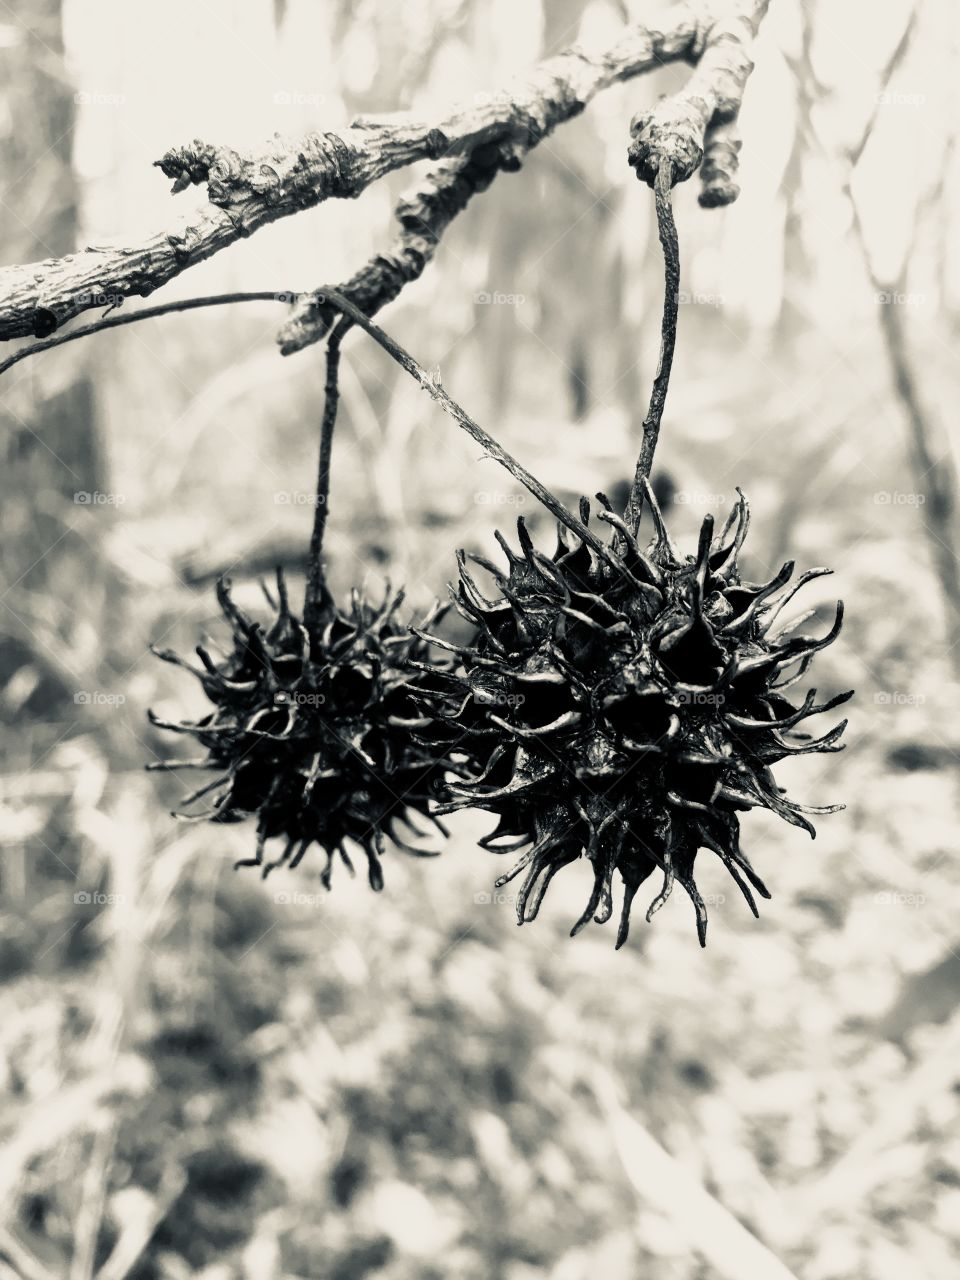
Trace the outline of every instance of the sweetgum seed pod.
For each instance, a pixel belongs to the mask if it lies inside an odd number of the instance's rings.
[[[784,692],[802,677],[815,653],[837,638],[843,605],[826,635],[814,638],[774,626],[784,606],[802,584],[829,571],[812,569],[788,588],[794,565],[789,562],[766,584],[743,581],[737,561],[749,526],[749,507],[742,493],[721,533],[715,537],[712,515],[703,520],[696,556],[682,556],[672,543],[649,483],[644,484],[656,534],[644,550],[602,494],[598,516],[612,527],[612,540],[601,554],[562,527],[552,557],[535,550],[522,518],[518,521],[519,552],[497,535],[508,559],[506,572],[478,558],[497,583],[495,599],[482,593],[463,554],[454,603],[476,629],[476,640],[459,652],[460,663],[415,692],[429,709],[430,744],[459,761],[460,777],[448,784],[440,814],[475,807],[496,814],[499,824],[482,843],[491,851],[525,851],[497,886],[524,874],[516,905],[519,924],[534,919],[552,877],[583,857],[591,863],[594,879],[587,906],[571,932],[611,917],[614,872],[624,884],[617,947],[626,941],[632,902],[642,882],[659,869],[663,885],[647,911],[648,921],[679,882],[694,904],[699,941],[706,944],[707,910],[694,878],[695,858],[702,848],[718,855],[756,915],[755,893],[771,896],[739,846],[739,814],[762,807],[815,835],[807,814],[835,812],[841,805],[812,808],[788,800],[774,779],[771,767],[787,756],[840,751],[845,720],[817,739],[798,729],[806,719],[846,702],[849,691],[817,705],[815,689],[795,705]]]
[[[225,580],[218,585],[218,600],[233,633],[233,651],[219,663],[199,645],[200,669],[167,651],[157,655],[193,671],[215,709],[195,723],[168,723],[150,714],[154,725],[195,738],[207,753],[198,760],[157,765],[172,769],[183,763],[216,771],[216,778],[184,800],[181,819],[222,823],[253,819],[257,823],[255,856],[237,865],[259,866],[265,875],[280,865],[295,867],[314,843],[327,855],[320,879],[328,889],[335,854],[352,870],[347,846],[358,845],[366,855],[370,887],[383,888],[381,861],[387,839],[414,855],[429,856],[435,851],[407,841],[427,834],[415,822],[419,816],[445,835],[445,827],[431,811],[441,780],[454,763],[417,743],[411,730],[427,726],[412,691],[425,677],[415,664],[428,655],[425,643],[395,619],[404,595],[388,591],[382,603],[374,606],[354,591],[349,610],[339,610],[325,592],[311,634],[290,610],[283,575],[278,569],[275,618],[267,631],[236,607]],[[266,861],[264,848],[272,839],[281,842],[279,857]]]

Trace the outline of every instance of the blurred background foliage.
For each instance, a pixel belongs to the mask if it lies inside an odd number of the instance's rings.
[[[436,863],[390,858],[381,897],[340,875],[327,898],[309,864],[266,885],[229,871],[253,839],[249,830],[178,827],[167,816],[183,789],[140,770],[172,749],[146,726],[145,711],[199,713],[197,691],[147,654],[148,642],[188,650],[217,619],[211,584],[226,570],[251,608],[273,563],[302,568],[309,532],[323,374],[321,348],[282,360],[273,342],[282,308],[265,304],[152,320],[18,364],[0,387],[3,462],[0,561],[0,696],[5,724],[0,801],[0,1191],[0,1275],[149,1280],[389,1276],[574,1280],[595,1274],[700,1280],[717,1273],[684,1206],[690,1178],[806,1279],[953,1275],[960,1255],[960,1132],[956,826],[956,434],[950,419],[960,287],[957,14],[948,0],[909,6],[775,0],[762,31],[743,111],[742,197],[723,213],[699,210],[693,183],[677,192],[685,306],[659,461],[671,528],[688,541],[708,508],[723,516],[740,485],[755,509],[747,566],[762,581],[787,557],[837,568],[814,603],[849,602],[842,642],[818,658],[820,693],[859,689],[846,754],[786,770],[795,795],[848,802],[815,843],[759,813],[744,824],[748,851],[776,894],[758,923],[746,917],[717,867],[703,867],[713,925],[703,954],[679,895],[616,956],[608,929],[565,938],[587,883],[556,884],[536,926],[517,932],[509,893],[489,894],[497,863],[473,844],[485,824],[466,816]],[[133,6],[120,0],[11,0],[0,9],[0,159],[3,262],[25,262],[156,229],[172,211],[153,159],[195,136],[238,146],[404,108],[426,117],[488,91],[574,41],[601,47],[648,6],[611,0],[412,0],[404,5],[286,0]],[[475,202],[451,229],[428,271],[381,320],[502,442],[566,497],[619,487],[631,475],[658,344],[661,272],[650,198],[624,164],[629,116],[684,80],[676,66],[608,91]],[[522,514],[547,538],[541,514],[380,351],[355,333],[347,343],[327,548],[335,587],[405,582],[415,611],[444,591],[458,545],[490,553],[493,529]],[[342,280],[387,241],[407,171],[381,182],[357,203],[329,204],[273,225],[173,282],[163,298],[237,289],[304,289]],[[657,1198],[623,1143],[635,1122],[676,1158],[675,1198]]]

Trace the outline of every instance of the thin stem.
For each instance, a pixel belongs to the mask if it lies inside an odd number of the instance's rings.
[[[38,341],[19,350],[0,363],[0,375],[19,362],[27,357],[103,330],[119,327],[164,314],[187,311],[200,308],[244,302],[271,301],[289,303],[298,297],[294,292],[275,291],[261,292],[240,292],[192,298],[155,305],[133,312],[105,318],[52,337]]]
[[[608,554],[603,544],[558,498],[471,417],[416,360],[347,298],[333,289],[324,289],[322,293],[313,292],[318,303],[327,302],[368,334],[432,396],[441,408],[497,462],[503,467],[564,525],[601,556]],[[296,291],[262,293],[222,293],[200,298],[186,298],[178,302],[167,302],[122,316],[113,316],[31,344],[0,363],[0,374],[27,357],[88,335],[176,311],[192,311],[199,307],[223,306],[233,302],[292,302],[301,296]],[[329,397],[330,363],[328,359],[328,401],[324,409],[324,423],[330,418],[329,433],[333,432],[333,421],[337,412],[337,397]],[[317,551],[322,541],[327,512],[318,505],[311,550],[318,535]],[[326,460],[325,484],[329,486],[329,455]],[[323,573],[318,571],[320,596],[323,592]],[[335,347],[334,379],[340,352]],[[347,331],[344,327],[340,341]]]
[[[408,352],[371,320],[353,303],[337,290],[325,289],[320,292],[310,291],[317,303],[327,302],[370,336],[426,390],[457,423],[536,498],[541,504],[599,555],[607,557],[607,550],[598,538],[579,520],[559,500],[478,424],[445,391],[437,378],[431,377]],[[0,374],[26,357],[100,331],[164,314],[238,302],[275,300],[290,303],[302,295],[296,291],[222,294],[162,304],[122,316],[104,319],[52,338],[39,341],[19,351],[0,364]],[[325,512],[318,511],[317,522],[322,540]],[[335,401],[329,411],[335,416]]]
[[[653,385],[647,414],[644,420],[642,442],[631,493],[624,515],[626,524],[635,530],[638,526],[643,504],[643,480],[650,476],[669,384],[675,347],[679,306],[680,269],[678,236],[672,210],[671,193],[674,166],[668,158],[661,158],[654,186],[659,238],[663,250],[665,283],[659,364]]]
[[[563,503],[553,494],[482,428],[444,391],[438,376],[432,376],[402,347],[341,293],[324,288],[317,296],[321,304],[328,303],[365,331],[439,403],[444,410],[476,441],[481,445],[489,456],[498,462],[562,523],[599,554],[606,555],[606,549],[597,537],[565,507]]]
[[[315,496],[315,514],[309,552],[304,610],[304,623],[311,640],[326,596],[326,590],[322,551],[329,502],[332,447],[339,401],[339,373],[340,349],[343,338],[353,324],[348,318],[341,318],[328,339],[326,351],[326,372],[324,408],[321,430],[317,485]]]

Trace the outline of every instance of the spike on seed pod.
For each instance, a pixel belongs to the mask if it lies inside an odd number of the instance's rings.
[[[355,592],[348,611],[337,609],[325,588],[310,632],[290,609],[282,572],[277,570],[277,599],[264,589],[275,616],[267,631],[238,608],[224,579],[218,585],[218,600],[232,631],[233,651],[216,659],[198,645],[199,668],[166,650],[157,656],[187,668],[196,676],[215,709],[197,722],[169,723],[150,715],[154,725],[196,738],[207,754],[197,760],[162,762],[156,768],[199,767],[216,771],[217,777],[185,799],[179,818],[225,823],[256,819],[255,856],[239,864],[261,867],[264,877],[277,866],[295,867],[314,843],[327,855],[320,879],[328,889],[335,855],[352,871],[347,847],[358,844],[366,856],[370,886],[377,891],[383,886],[381,863],[387,837],[409,853],[429,857],[436,851],[409,843],[405,836],[424,837],[415,820],[421,817],[445,835],[445,827],[430,810],[442,777],[451,763],[415,742],[410,731],[424,723],[413,690],[423,677],[414,664],[428,653],[426,644],[395,620],[404,595],[388,590],[382,603],[375,606]],[[282,851],[272,861],[265,859],[265,846],[276,838]]]
[[[647,912],[648,921],[679,883],[693,901],[700,944],[705,946],[707,911],[694,877],[696,854],[704,848],[718,855],[756,916],[755,894],[771,896],[739,846],[739,815],[762,807],[815,835],[806,814],[835,812],[842,805],[809,808],[788,800],[772,775],[772,766],[789,755],[839,751],[845,720],[818,739],[799,730],[802,721],[846,702],[849,692],[817,704],[815,690],[795,705],[784,691],[802,676],[814,654],[837,638],[842,618],[842,603],[827,634],[816,639],[773,624],[800,585],[829,570],[809,570],[790,588],[791,562],[764,584],[742,579],[738,559],[750,521],[747,501],[741,494],[719,536],[706,516],[695,556],[682,556],[671,541],[651,488],[644,486],[656,533],[646,549],[602,496],[598,517],[611,526],[612,541],[598,552],[562,528],[551,558],[535,550],[522,519],[518,522],[519,554],[500,537],[509,564],[505,573],[491,565],[500,597],[486,598],[461,555],[456,607],[478,630],[458,666],[439,672],[430,700],[435,748],[455,755],[462,765],[437,813],[477,807],[497,815],[497,827],[481,844],[494,852],[525,852],[496,885],[524,875],[516,904],[519,924],[534,919],[553,876],[582,857],[591,863],[594,883],[585,910],[571,932],[611,918],[614,871],[624,883],[617,947],[627,939],[632,901],[644,881],[659,869],[663,883]]]

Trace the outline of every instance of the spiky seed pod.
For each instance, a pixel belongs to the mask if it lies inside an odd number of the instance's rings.
[[[200,669],[169,651],[156,651],[160,657],[191,670],[215,709],[195,723],[170,723],[150,714],[154,725],[195,738],[207,753],[197,760],[162,762],[160,768],[194,767],[217,770],[217,777],[185,799],[179,818],[224,822],[257,819],[255,857],[238,864],[262,866],[264,875],[279,865],[296,866],[313,843],[327,854],[321,878],[328,889],[335,853],[352,870],[346,843],[359,844],[367,858],[370,887],[378,891],[383,885],[381,862],[386,837],[410,853],[429,856],[435,851],[409,844],[397,830],[400,823],[417,837],[425,835],[412,821],[416,814],[446,832],[429,808],[449,762],[415,743],[410,729],[426,727],[411,691],[423,677],[410,663],[424,656],[426,645],[395,619],[404,594],[388,592],[381,606],[374,606],[353,592],[349,611],[340,611],[325,592],[311,634],[290,609],[282,573],[277,572],[277,600],[264,590],[276,616],[266,631],[237,607],[224,580],[218,584],[218,600],[232,631],[233,651],[217,662],[203,646],[197,646]],[[265,843],[276,837],[283,841],[282,851],[274,861],[264,861]],[[196,807],[206,796],[209,807],[198,812]]]
[[[526,851],[497,887],[525,872],[517,903],[518,923],[534,919],[553,875],[584,855],[591,863],[595,881],[585,910],[571,932],[611,918],[613,871],[622,877],[624,892],[617,947],[626,941],[632,902],[639,886],[659,867],[663,885],[647,912],[648,921],[679,881],[694,903],[700,944],[705,944],[707,912],[693,875],[699,849],[716,853],[757,915],[752,889],[771,896],[739,847],[739,813],[760,806],[815,834],[804,813],[832,813],[843,806],[804,807],[785,798],[770,769],[787,755],[837,751],[846,720],[818,739],[798,730],[800,723],[847,700],[847,692],[816,706],[814,689],[796,706],[784,691],[802,677],[815,653],[833,641],[841,626],[842,603],[830,632],[818,640],[773,627],[782,609],[800,586],[830,570],[813,568],[787,588],[794,566],[789,562],[766,584],[743,581],[737,560],[750,522],[748,504],[742,493],[718,538],[710,515],[703,522],[696,557],[682,556],[671,541],[650,487],[645,488],[656,535],[645,551],[602,494],[598,517],[612,525],[610,544],[599,554],[562,527],[552,558],[535,550],[522,518],[518,521],[519,555],[497,534],[509,562],[506,574],[484,558],[469,557],[493,575],[500,595],[487,599],[460,553],[456,607],[478,629],[475,643],[456,652],[460,662],[438,678],[444,696],[434,698],[434,741],[467,763],[438,813],[478,807],[499,816],[497,828],[482,843],[492,851]],[[589,503],[581,501],[581,520],[589,521]]]

